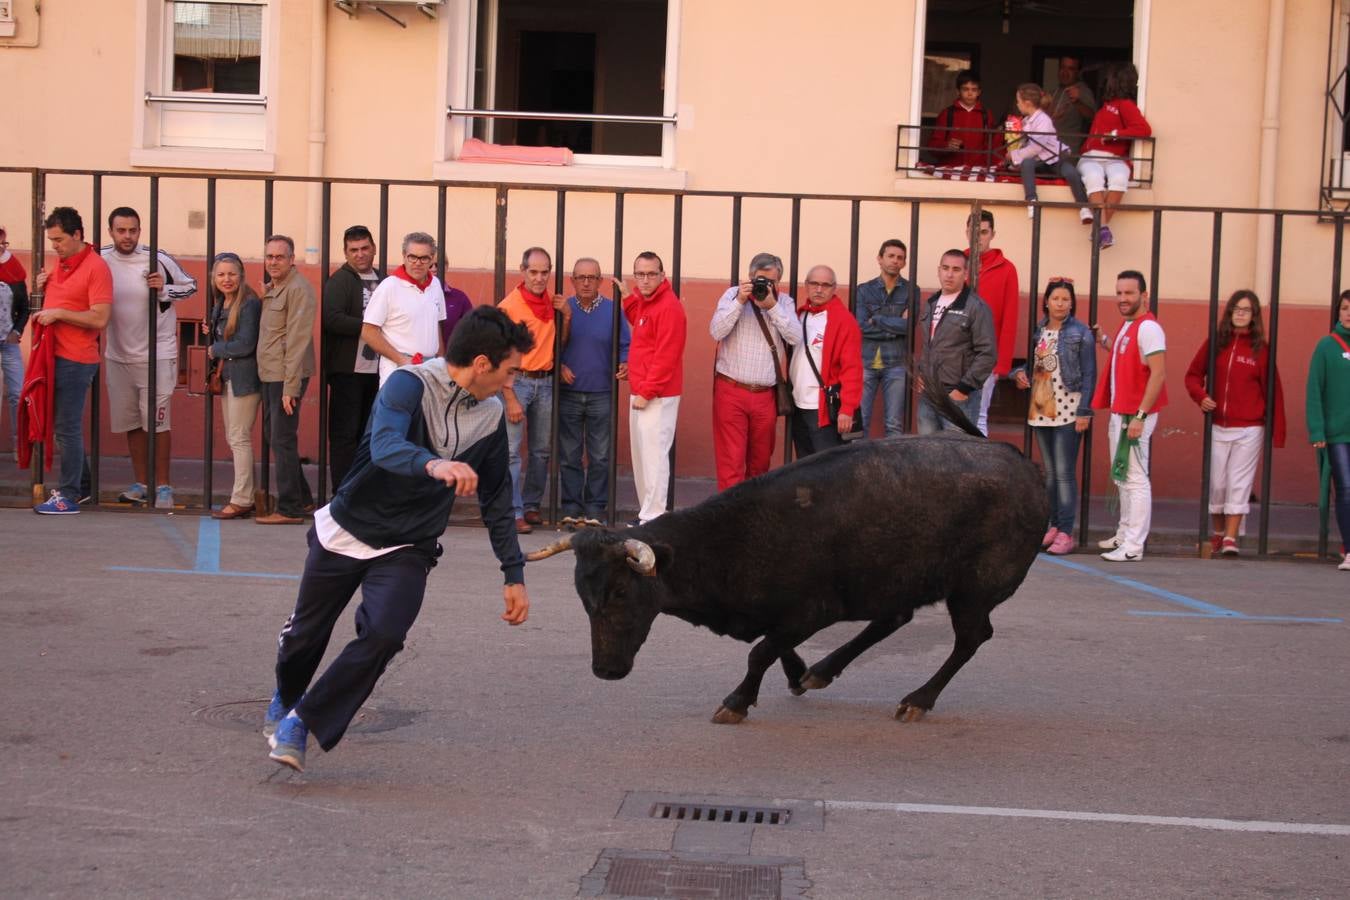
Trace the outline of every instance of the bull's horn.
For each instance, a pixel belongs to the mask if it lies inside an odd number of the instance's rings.
[[[528,554],[526,557],[527,561],[536,561],[544,559],[562,552],[568,551],[572,549],[572,540],[574,535],[570,533],[565,535],[559,540],[541,549]]]
[[[648,544],[636,539],[628,539],[623,542],[628,558],[627,563],[634,571],[647,576],[654,574],[656,560],[654,552]]]

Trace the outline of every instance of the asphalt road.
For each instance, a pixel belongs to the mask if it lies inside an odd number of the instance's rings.
[[[0,683],[7,689],[0,724],[0,895],[8,897],[384,897],[551,898],[602,895],[609,858],[623,852],[698,865],[779,867],[782,897],[1343,897],[1350,894],[1350,577],[1323,563],[1150,559],[1121,568],[1088,556],[1038,561],[1020,592],[994,614],[995,637],[955,679],[926,720],[902,725],[890,716],[898,699],[928,678],[951,648],[951,629],[941,608],[928,608],[824,691],[793,698],[775,669],[745,724],[716,726],[708,718],[743,673],[746,646],[662,617],[627,680],[605,683],[590,675],[588,622],[572,587],[570,557],[530,565],[531,620],[517,629],[501,622],[500,574],[481,529],[451,528],[419,621],[346,740],[328,755],[311,745],[306,773],[297,776],[269,761],[257,725],[270,690],[276,633],[291,606],[304,549],[304,529],[110,511],[58,519],[0,509]],[[648,793],[809,810],[787,826],[681,825],[645,817]],[[836,626],[803,646],[808,664],[850,636],[859,626]],[[550,539],[538,533],[522,539],[528,550]],[[351,635],[350,611],[333,643]]]

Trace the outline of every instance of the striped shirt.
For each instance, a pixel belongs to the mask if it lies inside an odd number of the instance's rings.
[[[710,323],[710,333],[718,343],[716,355],[715,371],[744,384],[771,386],[776,382],[773,355],[753,312],[753,301],[737,302],[738,287],[731,287],[721,296]],[[776,332],[780,363],[787,356],[782,342],[794,347],[800,344],[801,333],[792,298],[780,292],[775,307],[761,312],[772,335]]]

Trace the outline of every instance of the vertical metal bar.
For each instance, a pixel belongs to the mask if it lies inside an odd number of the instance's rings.
[[[1040,292],[1040,250],[1042,219],[1042,209],[1038,203],[1033,209],[1031,244],[1031,257],[1028,288],[1027,333],[1026,356],[1028,377],[1033,372],[1034,350],[1036,342],[1037,298]],[[1030,459],[1032,440],[1032,428],[1028,420],[1024,423],[1023,452]]]
[[[741,242],[742,206],[743,198],[739,195],[734,195],[732,206],[731,245],[730,284],[739,284],[741,280],[740,267]]]
[[[1151,288],[1150,297],[1150,312],[1156,315],[1159,301],[1160,261],[1162,222],[1162,210],[1154,209],[1152,217],[1152,232],[1150,278],[1149,283]]]
[[[271,424],[271,418],[264,398],[263,407],[263,418],[264,426],[261,430],[260,453],[261,470],[259,482],[264,501],[262,504],[255,504],[255,516],[270,512],[270,477],[271,473],[270,454],[270,429],[266,426]],[[265,240],[273,234],[275,182],[269,178],[264,181],[264,232]],[[263,282],[265,286],[271,282],[264,265]]]
[[[212,277],[212,263],[216,254],[217,178],[208,176],[206,200],[206,270],[205,313],[207,323],[211,321],[214,304],[215,288]],[[203,440],[204,444],[202,481],[203,485],[202,506],[207,513],[213,509],[214,440],[214,398],[209,389],[204,392]],[[212,335],[208,334],[207,341],[209,347]],[[227,396],[222,394],[222,403],[226,402]]]
[[[380,269],[387,274],[389,270],[388,266],[389,260],[389,184],[381,181],[379,195],[379,218],[378,225],[379,235]]]
[[[328,428],[330,417],[329,405],[331,401],[326,351],[326,329],[319,327],[319,402],[317,495],[316,504],[322,507],[327,501],[328,469],[330,450]],[[321,202],[320,301],[322,311],[322,293],[330,274],[331,254],[332,200],[332,183],[326,180],[321,183]]]
[[[682,280],[682,240],[683,218],[683,195],[677,193],[674,197],[672,247],[672,273],[671,278],[672,288],[677,295],[681,292]]]
[[[851,201],[850,220],[850,236],[849,269],[848,277],[849,283],[848,307],[851,313],[856,309],[856,297],[858,274],[858,265],[860,234],[860,218],[861,200],[855,199]]]
[[[148,325],[148,345],[150,349],[147,360],[146,411],[144,423],[146,434],[146,472],[147,508],[155,508],[154,498],[157,490],[158,478],[161,474],[167,479],[170,473],[157,473],[156,458],[158,441],[157,430],[157,414],[158,410],[157,383],[158,366],[157,341],[159,311],[158,306],[159,292],[151,287],[148,291],[147,305]],[[149,182],[149,272],[158,272],[158,251],[159,175],[151,175]],[[92,428],[96,434],[99,427],[98,421],[92,421]]]
[[[1275,214],[1270,298],[1266,342],[1268,357],[1266,371],[1265,409],[1262,454],[1262,472],[1260,498],[1261,508],[1259,523],[1258,554],[1263,556],[1268,553],[1269,524],[1270,510],[1272,504],[1271,486],[1273,455],[1274,417],[1276,397],[1277,359],[1280,289],[1282,259],[1283,214]]]
[[[93,504],[97,506],[99,502],[101,475],[101,420],[102,392],[101,387],[103,367],[99,366],[95,371],[90,390],[90,492]],[[97,249],[100,244],[97,235],[103,221],[102,200],[103,176],[96,173],[93,177],[92,194],[92,226],[96,237],[90,243]]]
[[[44,292],[38,289],[36,280],[39,273],[43,271],[45,251],[45,172],[36,168],[32,171],[31,189],[32,203],[32,274],[34,281],[30,296],[31,310],[35,313],[44,306]],[[35,506],[45,500],[45,490],[43,461],[45,450],[44,441],[38,441],[33,445],[30,466],[31,488],[31,500]]]
[[[920,289],[917,276],[921,207],[921,203],[916,200],[911,203],[910,216],[909,277],[909,310],[908,315],[910,326],[907,330],[907,344],[906,363],[909,369],[909,376],[904,404],[904,429],[906,433],[914,433],[915,399],[916,349],[918,341],[918,331],[921,314],[921,304]]]
[[[560,467],[559,454],[559,428],[561,377],[561,364],[563,349],[563,314],[555,311],[555,326],[552,385],[551,390],[549,481],[548,521],[556,524],[559,520],[558,512]],[[555,251],[555,295],[563,295],[564,281],[563,271],[565,247],[565,219],[566,191],[559,189],[556,194]]]
[[[1335,224],[1332,270],[1332,283],[1329,328],[1334,328],[1338,318],[1339,299],[1342,288],[1344,237],[1345,219],[1344,215],[1335,215]],[[1319,520],[1317,552],[1319,558],[1323,558],[1327,555],[1329,547],[1329,508],[1321,507],[1319,486]],[[1320,457],[1324,451],[1318,451]]]
[[[982,252],[979,243],[979,231],[983,209],[981,200],[976,199],[972,203],[967,225],[967,235],[969,251],[968,280],[971,292],[978,294]]]
[[[1090,526],[1091,504],[1093,428],[1084,433],[1082,446],[1080,508],[1078,544],[1087,545]],[[1088,324],[1092,328],[1095,341],[1097,333],[1099,297],[1100,255],[1099,240],[1101,223],[1100,219],[1101,209],[1094,207],[1090,256],[1088,311]],[[1105,416],[1106,428],[1110,427],[1109,411]],[[1098,378],[1106,377],[1099,370]],[[1110,358],[1108,354],[1107,361],[1109,366]]]
[[[437,227],[438,271],[443,285],[448,283],[447,274],[448,260],[446,247],[447,237],[447,186],[443,183],[438,185]]]
[[[1208,354],[1206,387],[1210,394],[1214,394],[1215,372],[1217,355],[1216,330],[1219,302],[1222,230],[1222,213],[1216,210],[1213,214],[1213,226],[1211,254],[1210,300],[1207,327]],[[1210,523],[1209,502],[1209,491],[1212,463],[1213,412],[1204,415],[1200,493],[1198,520],[1198,552],[1203,556],[1207,548]]]
[[[675,494],[675,476],[677,455],[678,433],[673,437],[668,457],[669,472],[667,488],[667,511],[673,510]],[[678,262],[681,253],[682,242],[677,241],[675,245],[675,257]],[[672,282],[672,290],[678,294],[680,284],[678,280]],[[735,230],[737,246],[739,246],[739,226]]]
[[[795,305],[799,294],[801,203],[801,197],[793,197],[791,207],[790,246],[790,260],[789,291]],[[783,465],[792,462],[794,451],[792,437],[792,414],[783,418]],[[786,369],[788,360],[784,358],[783,363]],[[784,377],[788,377],[788,373],[784,371]]]
[[[507,238],[508,188],[500,185],[496,188],[495,219],[493,303],[499,303],[505,296]]]
[[[611,364],[617,372],[619,352],[620,320],[622,313],[623,230],[624,198],[623,192],[616,192],[614,211],[614,257],[613,274],[615,291],[611,335]],[[616,524],[617,510],[617,481],[619,414],[619,387],[616,382],[611,392],[610,443],[607,507],[607,524],[612,527]],[[680,231],[677,223],[674,262],[677,267],[680,256]],[[682,197],[677,195],[676,220],[679,224]]]

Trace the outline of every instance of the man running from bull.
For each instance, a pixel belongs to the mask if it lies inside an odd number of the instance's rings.
[[[276,669],[277,688],[263,723],[273,760],[302,772],[309,731],[326,752],[336,745],[392,658],[399,652],[422,604],[427,576],[442,551],[436,540],[446,528],[455,497],[477,493],[482,517],[505,577],[503,619],[513,626],[525,622],[529,606],[512,507],[506,432],[499,390],[510,385],[533,341],[528,331],[494,307],[479,307],[457,325],[444,358],[402,367],[391,374],[377,396],[370,426],[359,446],[348,475],[330,504],[317,511],[308,538],[309,548],[295,608],[280,632]],[[318,680],[311,683],[338,617],[359,586],[363,597],[356,613],[357,637],[345,647]]]

